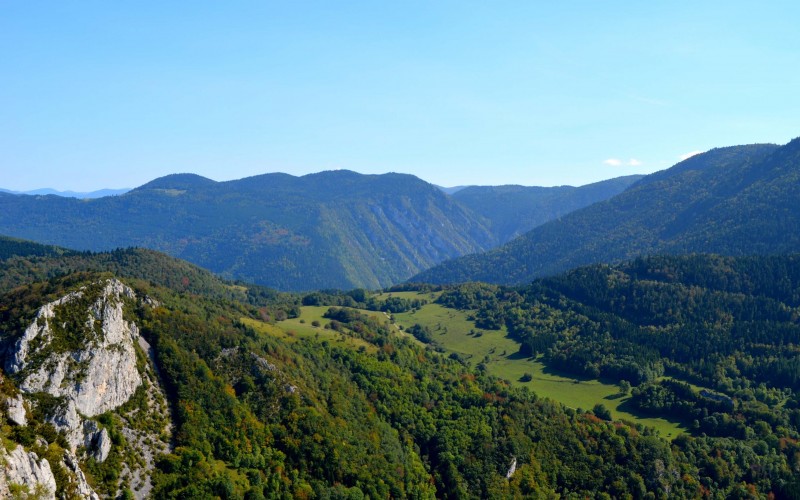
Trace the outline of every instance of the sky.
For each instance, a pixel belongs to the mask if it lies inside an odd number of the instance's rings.
[[[662,170],[691,154],[716,147],[765,142],[783,144],[800,135],[800,1],[680,1],[415,1],[194,1],[190,2],[28,1],[0,0],[0,189],[27,190],[46,187],[73,191],[134,187],[169,173],[192,172],[220,181],[273,172],[299,175],[342,168],[368,174],[405,172],[439,185],[581,185],[618,176]]]

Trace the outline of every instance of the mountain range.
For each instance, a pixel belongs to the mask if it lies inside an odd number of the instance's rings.
[[[695,252],[708,252],[729,255],[770,254],[800,251],[800,145],[800,138],[782,146],[762,144],[718,148],[692,157],[668,169],[641,178],[622,193],[539,226],[498,248],[449,261],[413,277],[413,281],[439,283],[474,281],[511,284],[527,283],[538,277],[550,275],[582,265],[599,262],[616,262],[647,254],[681,254]]]
[[[43,188],[26,191],[17,191],[2,189],[0,191],[12,194],[39,195],[43,196],[50,195],[83,199],[88,198],[98,198],[123,194],[131,190],[126,188],[120,189],[102,189],[89,192],[61,191],[50,188]]]
[[[308,290],[324,288],[378,288],[398,283],[444,260],[493,248],[514,235],[528,230],[547,219],[617,194],[637,178],[627,177],[583,187],[533,188],[468,188],[451,197],[434,186],[415,177],[401,174],[363,175],[348,171],[330,171],[298,177],[282,174],[268,174],[222,183],[192,174],[178,174],[162,177],[119,196],[80,200],[55,196],[29,196],[0,193],[0,234],[76,249],[96,251],[135,246],[156,249],[200,265],[221,275],[284,290]],[[515,193],[511,196],[504,195],[504,190]],[[487,210],[487,202],[497,208]]]
[[[513,185],[491,186],[467,186],[452,193],[454,199],[468,207],[474,212],[490,221],[493,233],[502,244],[540,225],[576,210],[606,199],[624,190],[644,176],[638,175],[630,175],[577,187],[569,186],[541,187]]]

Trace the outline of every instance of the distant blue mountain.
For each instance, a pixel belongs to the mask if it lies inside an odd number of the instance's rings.
[[[92,199],[123,194],[131,190],[131,188],[111,189],[104,189],[88,192],[60,191],[49,188],[44,188],[28,191],[14,191],[0,188],[0,191],[13,194],[36,195],[52,195],[64,197],[85,199],[86,198],[92,198]]]

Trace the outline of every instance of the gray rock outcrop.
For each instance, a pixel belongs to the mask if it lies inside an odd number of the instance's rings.
[[[9,452],[0,446],[0,459],[4,463],[3,472],[0,476],[0,498],[11,498],[13,490],[23,488],[35,498],[48,499],[55,499],[56,483],[49,462],[45,459],[40,459],[36,453],[25,451],[21,445]]]
[[[70,452],[66,452],[64,457],[63,464],[67,470],[71,472],[74,477],[75,487],[79,496],[82,498],[92,500],[100,500],[99,496],[90,486],[82,470],[80,469],[77,458]]]
[[[27,426],[27,421],[26,410],[24,404],[24,400],[21,394],[19,394],[14,398],[8,398],[6,401],[6,410],[8,419],[17,426]]]
[[[83,423],[85,437],[84,444],[87,450],[92,450],[92,455],[96,461],[101,462],[105,461],[111,449],[111,439],[106,429],[100,428],[96,422],[90,420]]]
[[[21,375],[20,389],[27,393],[44,392],[62,400],[58,410],[48,418],[59,430],[64,431],[73,451],[88,440],[104,445],[111,440],[97,438],[97,431],[85,432],[84,420],[116,408],[127,402],[142,383],[142,378],[137,367],[135,344],[139,337],[138,327],[123,318],[124,297],[134,299],[135,295],[131,289],[116,279],[109,279],[102,283],[99,293],[95,290],[96,297],[86,297],[89,292],[85,287],[40,308],[35,319],[18,340],[6,364],[8,373]],[[66,320],[60,317],[67,308],[72,308],[69,313],[83,315],[85,321],[79,346],[64,350],[65,342],[58,327],[66,324]],[[88,308],[76,312],[74,308],[81,304],[90,298]],[[76,337],[76,331],[68,334]]]

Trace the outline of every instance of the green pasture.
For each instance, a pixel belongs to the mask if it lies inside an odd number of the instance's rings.
[[[276,337],[289,341],[296,341],[302,339],[312,339],[320,341],[327,341],[333,344],[357,349],[363,347],[369,352],[377,352],[377,347],[361,339],[330,329],[323,328],[330,321],[322,316],[330,308],[326,306],[303,306],[299,317],[285,320],[276,324],[272,324],[249,318],[241,318],[242,323],[246,324],[259,333]],[[378,313],[370,311],[363,311],[372,315],[384,317],[383,313]],[[321,322],[319,327],[311,326],[314,320]]]
[[[525,358],[518,355],[519,344],[508,337],[505,329],[497,331],[483,330],[467,319],[467,312],[445,308],[437,304],[429,304],[417,311],[395,314],[396,322],[406,328],[418,323],[429,328],[435,341],[449,351],[456,352],[474,365],[484,363],[489,373],[509,381],[514,385],[528,387],[540,396],[550,398],[572,408],[590,409],[600,402],[610,410],[614,418],[634,422],[653,427],[665,438],[675,437],[685,430],[680,423],[660,418],[644,417],[625,410],[624,405],[629,397],[620,395],[618,386],[593,379],[584,379],[549,369],[538,359]],[[526,373],[533,377],[527,382],[520,381]]]

